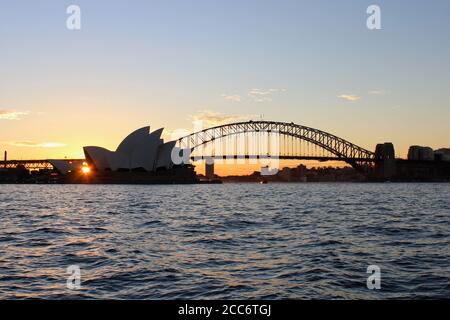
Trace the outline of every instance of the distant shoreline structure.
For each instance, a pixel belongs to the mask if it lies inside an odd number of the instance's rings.
[[[259,181],[258,175],[263,175],[269,181],[300,182],[365,181],[422,182],[450,182],[450,148],[433,149],[429,147],[410,146],[407,160],[395,158],[394,144],[387,142],[377,144],[374,153],[327,132],[293,123],[270,121],[237,122],[205,129],[193,133],[173,141],[165,142],[161,138],[163,128],[151,132],[148,126],[133,131],[120,143],[115,151],[96,146],[83,147],[85,159],[61,159],[8,161],[6,151],[4,161],[0,163],[0,182],[21,183],[33,182],[40,183],[55,183],[152,184],[212,182],[216,180]],[[237,160],[274,161],[261,167],[261,173],[238,177],[219,177],[214,174],[214,163],[225,160]],[[341,168],[325,174],[318,169],[308,172],[301,165],[294,169],[286,168],[279,170],[279,159],[294,160],[343,161],[351,166],[353,170]],[[218,146],[217,151],[228,152],[221,155],[204,148],[205,143],[214,143],[226,137],[234,137],[234,144],[230,149],[227,144]],[[197,159],[205,160],[205,176],[197,175],[191,161]],[[250,143],[250,138],[263,143],[254,145]],[[288,136],[280,149],[280,138]],[[294,144],[303,141],[311,145],[304,146]],[[199,154],[193,154],[194,149],[203,151]],[[244,136],[238,145],[239,134]],[[305,155],[301,150],[307,150]],[[295,170],[304,172],[299,174]]]
[[[194,168],[191,164],[175,165],[170,157],[177,141],[164,142],[161,136],[163,128],[150,132],[150,125],[131,132],[120,144],[114,152],[101,147],[93,146],[84,147],[85,159],[78,159],[66,160],[52,159],[44,161],[36,161],[36,165],[44,166],[44,170],[39,170],[37,175],[29,171],[23,165],[26,161],[18,162],[17,168],[8,168],[5,154],[4,168],[0,169],[0,182],[18,182],[91,184],[174,184],[199,183]]]

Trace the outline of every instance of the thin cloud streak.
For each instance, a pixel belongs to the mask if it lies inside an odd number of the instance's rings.
[[[225,100],[235,102],[241,102],[241,96],[236,94],[235,95],[231,95],[223,94],[221,95]]]
[[[67,145],[62,143],[56,142],[45,142],[39,143],[31,141],[18,141],[16,142],[10,142],[9,145],[19,147],[41,148],[57,148],[64,147]]]
[[[284,89],[272,88],[267,90],[254,88],[249,91],[247,95],[251,98],[256,102],[269,102],[273,101],[272,94],[276,93],[285,92],[288,90]]]
[[[348,101],[356,101],[361,99],[361,97],[351,94],[342,94],[337,97],[344,99]]]
[[[369,94],[374,95],[384,95],[389,93],[389,91],[383,90],[373,90],[369,91]]]
[[[20,120],[21,118],[21,116],[28,115],[28,112],[22,112],[11,110],[2,110],[4,109],[0,110],[0,120]]]
[[[255,117],[255,115],[232,115],[220,113],[209,110],[203,110],[196,114],[189,116],[193,122],[202,122],[204,127],[211,127],[239,121],[247,121]]]
[[[247,93],[242,95],[238,94],[222,94],[221,97],[228,101],[233,102],[241,102],[246,96],[248,100],[255,102],[269,102],[273,101],[273,95],[279,93],[286,92],[287,90],[283,88],[276,88],[264,89],[252,88]]]

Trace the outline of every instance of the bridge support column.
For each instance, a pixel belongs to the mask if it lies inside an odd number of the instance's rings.
[[[214,162],[208,163],[208,161],[205,161],[205,177],[209,180],[211,181],[214,180]]]
[[[6,168],[7,166],[7,151],[4,151],[4,158],[3,167]]]
[[[376,147],[375,155],[376,163],[375,170],[376,168],[376,175],[379,179],[388,180],[396,175],[396,165],[395,152],[394,147],[392,143],[386,142],[388,143],[378,144]]]

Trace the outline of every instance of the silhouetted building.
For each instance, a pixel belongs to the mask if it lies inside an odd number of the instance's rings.
[[[376,166],[375,164],[376,172],[377,177],[383,179],[389,179],[396,174],[396,167],[395,152],[393,144],[388,142],[381,144],[377,144],[375,152],[375,156]]]
[[[284,168],[277,173],[279,174],[277,174],[282,181],[290,182],[291,180],[292,173],[293,169],[286,167]]]
[[[435,159],[437,161],[441,161],[450,162],[450,148],[442,148],[434,151]]]
[[[408,151],[408,160],[432,161],[435,159],[434,153],[433,149],[429,147],[417,146],[411,146]]]
[[[0,183],[15,183],[26,182],[29,177],[29,171],[23,166],[20,165],[15,168],[0,168]]]

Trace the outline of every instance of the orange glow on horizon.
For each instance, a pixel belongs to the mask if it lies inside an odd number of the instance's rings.
[[[249,175],[256,171],[261,171],[261,167],[265,165],[261,163],[257,164],[251,164],[247,163],[243,164],[225,164],[215,163],[214,170],[215,174],[222,176],[231,176],[229,175],[238,176]],[[285,167],[294,168],[300,165],[305,165],[309,169],[313,167],[345,167],[350,166],[344,162],[340,161],[329,161],[325,162],[313,161],[287,160],[281,160],[278,164],[279,171]],[[205,174],[205,164],[202,160],[194,163],[197,174]]]

